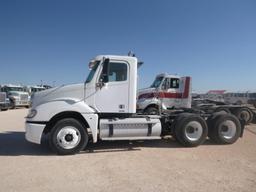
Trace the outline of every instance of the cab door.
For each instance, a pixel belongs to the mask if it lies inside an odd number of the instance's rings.
[[[95,89],[96,89],[95,94],[94,105],[100,113],[127,113],[129,109],[129,71],[130,67],[128,62],[120,60],[108,60],[108,62],[104,62],[102,68],[100,75],[97,77]]]
[[[179,90],[180,85],[179,78],[168,78],[170,77],[166,78],[165,79],[162,85],[162,89],[163,91],[161,95],[162,100],[162,104],[166,106],[165,107],[169,108],[174,107],[179,107],[180,105],[181,97],[181,93],[179,92],[180,88]]]

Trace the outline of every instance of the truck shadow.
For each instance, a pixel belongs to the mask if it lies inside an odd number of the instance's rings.
[[[48,148],[47,143],[43,142],[41,146],[36,144],[30,143],[25,140],[25,133],[23,132],[4,132],[0,133],[0,156],[19,156],[23,155],[32,156],[38,156],[53,155],[51,151]]]
[[[20,155],[27,156],[48,156],[55,155],[48,147],[47,139],[45,138],[42,139],[42,144],[40,145],[30,143],[25,140],[25,132],[5,132],[0,134],[0,156],[22,156]],[[143,148],[185,148],[182,146],[172,138],[170,138],[159,140],[134,141],[100,141],[96,143],[89,143],[84,151],[80,152],[83,154],[100,153],[132,151],[139,151]],[[215,145],[215,144],[207,140],[203,145]]]

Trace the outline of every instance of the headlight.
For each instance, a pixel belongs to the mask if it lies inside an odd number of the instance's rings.
[[[36,116],[37,112],[35,109],[31,109],[28,114],[26,118],[32,118]]]

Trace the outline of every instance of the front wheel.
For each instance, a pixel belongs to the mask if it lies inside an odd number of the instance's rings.
[[[55,125],[51,131],[49,137],[49,144],[52,150],[58,154],[63,155],[68,155],[77,153],[83,149],[84,149],[88,142],[88,134],[85,127],[78,120],[71,118],[64,118],[66,119],[59,120]]]
[[[151,115],[155,115],[159,114],[159,109],[155,106],[150,106],[152,107],[148,107],[144,112],[144,114]]]
[[[10,102],[10,109],[15,109],[16,108],[15,103],[12,99]]]

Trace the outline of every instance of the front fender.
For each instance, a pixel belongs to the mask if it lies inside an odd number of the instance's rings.
[[[157,105],[159,104],[159,100],[156,98],[151,98],[147,99],[144,99],[138,100],[137,105],[138,109],[143,110],[144,110],[150,105]]]
[[[37,114],[32,118],[27,118],[27,121],[34,122],[47,122],[51,120],[54,116],[60,113],[69,111],[76,112],[80,113],[85,119],[87,122],[91,130],[93,137],[93,143],[97,142],[98,119],[98,115],[94,113],[96,112],[96,111],[85,103],[83,100],[78,100],[70,98],[62,98],[64,99],[53,100],[55,101],[46,102],[35,107],[31,107],[37,111]]]
[[[34,108],[37,112],[37,113],[33,118],[27,119],[30,121],[37,121],[46,122],[50,120],[51,118],[57,114],[62,113],[60,112],[71,111],[78,112],[82,114],[91,114],[96,112],[96,111],[85,103],[84,100],[78,100],[70,98],[65,98],[56,100],[46,102],[35,107],[32,107],[33,110]]]

